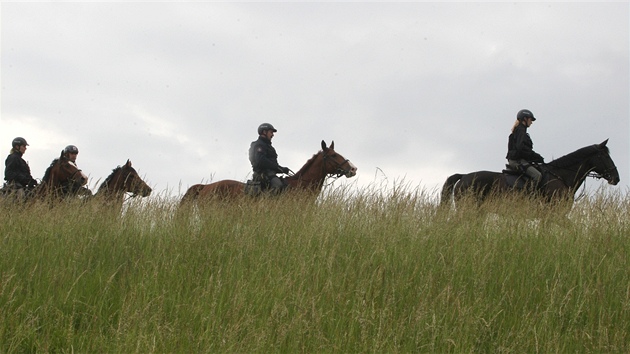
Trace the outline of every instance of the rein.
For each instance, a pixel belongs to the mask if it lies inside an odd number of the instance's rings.
[[[608,180],[612,171],[616,170],[616,167],[607,167],[602,173],[594,172],[595,167],[591,167],[581,176],[582,183],[585,183],[587,177],[590,177],[598,179],[604,179]],[[570,168],[566,167],[552,166],[558,169],[561,169],[573,172],[577,176],[580,170],[582,170],[584,163],[580,163],[577,168]],[[564,179],[559,175],[551,170],[547,168],[546,171],[561,181],[568,188],[570,188]],[[601,159],[603,152],[599,151],[596,156]]]
[[[123,198],[123,202],[124,202],[132,198],[134,198],[139,194],[136,192],[127,192],[126,190],[122,189],[119,191],[111,191],[114,192],[122,192]],[[123,167],[119,166],[110,177],[112,177],[109,181],[105,181],[108,183],[108,188],[110,183],[115,179],[113,178],[115,173],[125,173]],[[132,177],[131,173],[127,173],[124,177],[123,182],[122,184],[123,188],[127,185],[129,178]]]
[[[320,189],[329,183],[325,182],[328,178],[332,178],[336,179],[343,176],[346,176],[350,173],[352,165],[349,159],[345,159],[341,162],[334,161],[333,157],[338,155],[328,154],[330,149],[326,148],[322,140],[322,149],[303,167],[298,173],[294,173],[288,177],[282,177],[285,178],[299,178],[306,185]],[[322,158],[321,167],[321,175],[315,176],[317,174],[316,169],[310,168],[315,164],[315,160],[319,158],[320,154]],[[334,166],[334,171],[329,173],[327,171],[327,166]],[[349,169],[345,171],[342,167],[348,164]],[[329,165],[329,161],[332,160],[330,163],[334,163],[336,165]]]
[[[70,161],[67,163],[73,166],[78,169],[73,173],[64,181],[59,183],[62,193],[66,194],[75,192],[75,186],[77,182],[75,178],[76,175],[81,173],[82,171],[83,170],[77,168],[76,164],[75,164]],[[81,187],[80,185],[77,189]]]
[[[76,169],[78,170],[74,172],[69,178],[69,180],[73,182],[73,183],[76,182],[74,176],[75,178],[76,174],[80,173],[83,171],[80,169]]]
[[[79,172],[80,174],[82,170],[79,169],[73,173],[65,182],[61,183],[62,189],[64,189],[64,192],[68,193],[69,192],[74,192],[73,187],[77,184],[75,178],[74,178]]]

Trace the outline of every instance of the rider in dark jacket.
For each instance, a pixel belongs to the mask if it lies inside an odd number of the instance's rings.
[[[24,138],[18,137],[12,140],[12,148],[8,156],[5,161],[5,171],[4,178],[8,186],[13,189],[32,188],[36,186],[37,182],[31,175],[30,167],[22,157],[26,150],[26,147],[29,145]]]
[[[540,172],[531,163],[544,163],[544,158],[533,150],[533,143],[531,138],[527,132],[528,129],[536,119],[531,111],[524,109],[517,113],[517,120],[514,125],[508,141],[508,152],[506,157],[509,165],[512,169],[524,171],[526,175],[532,178],[538,186],[542,176]]]
[[[278,154],[272,145],[271,141],[277,131],[270,123],[263,123],[258,128],[259,138],[251,143],[249,151],[249,159],[251,163],[254,174],[254,179],[261,179],[269,184],[271,190],[277,193],[281,192],[287,186],[276,174],[281,173],[287,174],[290,172],[289,168],[280,166],[277,161]]]

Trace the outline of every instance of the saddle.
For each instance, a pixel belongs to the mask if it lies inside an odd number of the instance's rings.
[[[263,192],[263,183],[260,181],[255,180],[251,179],[253,180],[247,180],[244,190],[245,194],[252,197],[255,197],[259,195]]]
[[[23,199],[29,196],[34,188],[30,186],[24,186],[17,182],[10,182],[8,183],[4,183],[0,191],[0,196],[5,197],[16,197],[18,200]]]
[[[247,180],[244,191],[247,196],[255,197],[270,189],[270,183],[268,177],[262,173],[254,172],[251,180]]]
[[[508,186],[515,189],[522,190],[526,188],[530,184],[532,180],[524,171],[522,168],[517,170],[513,168],[509,164],[505,164],[506,168],[502,170],[502,173]]]
[[[269,180],[267,176],[263,174],[258,173],[254,173],[253,178],[247,181],[245,186],[244,191],[246,195],[254,197],[258,196],[262,193],[272,191],[271,185]],[[280,179],[285,183],[283,178]],[[278,192],[274,190],[274,192]]]

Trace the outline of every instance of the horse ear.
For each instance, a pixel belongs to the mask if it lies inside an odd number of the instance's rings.
[[[329,148],[334,150],[334,141],[331,141],[331,144]]]
[[[609,139],[607,139],[601,143],[600,146],[600,147],[604,147],[606,146]]]
[[[132,165],[130,160],[128,159],[125,165],[125,167],[131,167]]]
[[[325,150],[323,151],[327,150],[327,148],[326,144],[324,140],[322,140],[321,144],[322,150]]]

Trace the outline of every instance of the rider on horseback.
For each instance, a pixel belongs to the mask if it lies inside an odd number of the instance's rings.
[[[536,119],[530,110],[524,109],[517,112],[517,119],[512,128],[512,132],[509,136],[507,157],[509,167],[514,170],[523,172],[533,180],[538,187],[542,177],[541,172],[531,163],[544,163],[544,158],[533,150],[533,144],[532,140],[527,132],[527,128],[531,126]]]
[[[64,148],[63,152],[63,156],[76,165],[76,160],[78,156],[79,152],[78,147],[74,145],[69,145]],[[92,192],[88,189],[87,185],[79,187],[77,186],[78,189],[75,191],[71,191],[75,194],[80,195],[92,196]]]
[[[30,168],[28,164],[22,157],[29,145],[23,137],[16,137],[12,142],[12,148],[8,156],[5,161],[5,171],[4,178],[6,182],[5,185],[5,190],[15,191],[19,196],[23,197],[25,193],[25,189],[33,189],[38,183],[31,175]]]
[[[249,151],[249,159],[253,169],[255,181],[260,181],[267,184],[274,193],[280,193],[287,185],[275,174],[280,173],[287,174],[290,172],[289,168],[280,166],[277,161],[278,156],[275,149],[272,145],[271,141],[277,131],[270,123],[263,123],[258,128],[258,139],[251,143]]]

